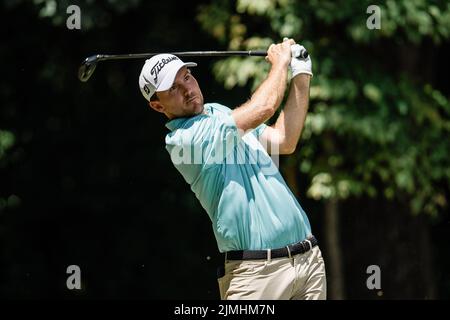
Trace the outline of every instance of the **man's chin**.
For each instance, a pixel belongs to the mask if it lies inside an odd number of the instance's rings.
[[[204,104],[202,103],[200,104],[196,104],[194,107],[194,114],[196,115],[200,114],[204,112]]]
[[[198,107],[198,111],[197,114],[203,113],[205,110],[205,106],[202,104],[204,103],[200,104]]]
[[[190,117],[198,115],[204,113],[204,103],[196,102],[194,102],[186,108],[186,112],[184,116],[186,117]]]

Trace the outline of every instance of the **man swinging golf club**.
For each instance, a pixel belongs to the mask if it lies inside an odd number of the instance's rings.
[[[169,120],[166,125],[170,131],[166,137],[166,147],[175,166],[190,186],[211,220],[219,251],[225,254],[224,269],[218,280],[221,299],[326,299],[326,279],[324,262],[306,214],[292,193],[269,155],[288,154],[294,152],[303,127],[308,107],[310,79],[312,75],[312,65],[310,57],[299,59],[291,54],[297,50],[305,50],[291,39],[285,39],[282,43],[270,45],[266,59],[271,65],[268,75],[248,101],[234,109],[215,103],[204,104],[203,95],[196,80],[188,68],[197,65],[191,62],[185,63],[174,55],[161,54],[148,59],[143,66],[139,79],[140,89],[152,109],[166,115]],[[274,125],[268,126],[263,123],[273,116],[281,104],[287,84],[289,66],[292,72],[289,94],[285,105]]]

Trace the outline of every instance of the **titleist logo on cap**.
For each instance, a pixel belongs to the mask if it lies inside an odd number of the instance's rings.
[[[154,75],[154,79],[155,83],[157,83],[158,77],[158,75],[164,66],[174,60],[180,60],[175,56],[171,57],[167,58],[169,59],[164,59],[164,58],[159,61],[152,67],[151,71],[151,75]]]

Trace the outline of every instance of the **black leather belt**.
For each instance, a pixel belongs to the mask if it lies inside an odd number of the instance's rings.
[[[270,250],[270,259],[293,256],[298,254],[302,254],[310,250],[315,246],[319,244],[317,240],[313,235],[304,240],[284,247]],[[264,259],[268,259],[269,255],[269,250],[239,250],[235,251],[230,251],[226,252],[226,260],[247,260]]]

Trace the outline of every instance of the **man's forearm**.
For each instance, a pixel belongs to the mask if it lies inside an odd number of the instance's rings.
[[[284,93],[286,89],[287,72],[287,68],[280,66],[272,66],[272,67],[267,77],[253,94],[250,100],[238,108],[233,111],[233,117],[235,120],[237,127],[245,131],[256,127],[263,123],[271,117],[272,117],[282,101]]]
[[[295,149],[302,132],[309,104],[309,100],[310,76],[306,74],[300,74],[293,78],[291,82],[291,85],[287,101],[274,126],[283,136],[283,144],[282,148],[291,152]]]

